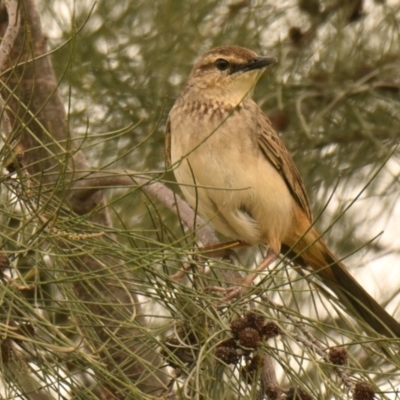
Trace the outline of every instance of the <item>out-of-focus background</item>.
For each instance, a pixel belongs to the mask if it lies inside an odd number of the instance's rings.
[[[93,4],[58,0],[54,2],[38,2],[50,48],[55,50],[53,62],[69,112],[70,122],[76,133],[85,138],[85,151],[93,166],[109,165],[141,171],[159,171],[164,169],[164,134],[166,118],[197,57],[206,50],[224,44],[234,44],[250,48],[261,54],[278,57],[279,64],[267,70],[256,88],[255,98],[283,138],[301,172],[313,206],[313,213],[319,227],[326,229],[335,221],[335,225],[327,234],[333,247],[343,256],[353,252],[384,230],[384,234],[358,253],[352,264],[356,267],[379,258],[382,265],[394,262],[384,258],[398,251],[398,231],[395,221],[399,166],[396,148],[400,135],[398,70],[400,61],[399,20],[399,4],[395,1],[330,1],[308,0],[274,2],[252,1],[204,1],[100,2]],[[148,214],[140,195],[132,195],[114,205],[119,211],[124,209],[126,227],[134,229],[149,225]],[[328,209],[319,215],[329,201]],[[383,170],[373,179],[378,169]],[[356,198],[355,204],[345,211]]]
[[[210,48],[225,44],[236,44],[278,59],[280,63],[267,69],[255,89],[254,97],[280,134],[298,166],[309,194],[316,224],[334,251],[344,259],[352,273],[387,310],[399,319],[400,262],[399,195],[400,152],[397,148],[400,136],[400,3],[396,0],[356,0],[214,1],[208,0],[100,1],[96,3],[61,0],[36,2],[70,125],[93,170],[108,169],[133,170],[163,182],[179,194],[172,172],[165,167],[164,140],[166,119],[197,57]],[[106,194],[120,252],[132,253],[130,270],[141,285],[140,297],[156,346],[176,355],[178,362],[167,361],[171,393],[179,387],[182,398],[222,399],[257,398],[260,388],[242,383],[238,367],[215,366],[215,347],[217,342],[228,338],[231,320],[247,312],[246,303],[220,314],[212,310],[213,302],[205,297],[202,288],[191,285],[191,277],[181,288],[180,283],[165,283],[166,276],[180,268],[194,244],[193,236],[164,205],[134,187],[107,190]],[[264,292],[273,300],[305,318],[304,322],[325,345],[325,349],[349,343],[351,378],[368,381],[381,389],[380,399],[395,399],[399,360],[379,358],[367,344],[360,345],[341,323],[331,304],[313,292],[314,286],[306,284],[300,275],[281,265],[267,281]],[[341,375],[330,380],[332,371],[318,365],[321,359],[303,342],[291,342],[290,328],[270,346],[280,386],[288,388],[301,387],[314,398],[338,399],[349,398],[350,389]],[[89,369],[88,376],[73,380],[66,372],[77,371],[51,359],[38,365],[32,355],[30,370],[43,368],[48,384],[60,398],[98,399],[91,390],[100,367]],[[69,325],[72,321],[68,291],[47,290],[41,302],[36,298],[31,304],[40,304],[54,331],[59,329],[79,346],[81,334]],[[250,268],[254,259],[260,260],[260,249],[239,252],[242,264]],[[36,262],[42,268],[56,263],[45,248]],[[282,323],[279,312],[257,303],[264,315]],[[193,352],[186,360],[171,350],[170,342]],[[20,388],[13,389],[7,380],[4,398],[11,399]],[[61,384],[57,393],[54,382]]]

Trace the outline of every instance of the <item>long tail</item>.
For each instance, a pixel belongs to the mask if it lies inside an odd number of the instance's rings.
[[[311,228],[305,236],[298,241],[297,245],[294,243],[285,243],[285,248],[294,246],[294,254],[297,255],[304,264],[312,268],[329,288],[336,294],[342,303],[350,313],[354,312],[373,328],[378,333],[388,337],[400,337],[400,324],[364,290],[364,289],[352,276],[342,262],[338,261],[325,243],[320,237],[316,230]]]

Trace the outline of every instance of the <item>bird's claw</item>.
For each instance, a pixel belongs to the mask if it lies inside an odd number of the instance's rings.
[[[241,286],[234,286],[227,288],[222,287],[218,286],[209,286],[207,289],[208,292],[216,292],[224,294],[224,298],[223,296],[219,301],[220,302],[228,302],[236,298],[240,298],[241,297],[247,292],[248,288]]]

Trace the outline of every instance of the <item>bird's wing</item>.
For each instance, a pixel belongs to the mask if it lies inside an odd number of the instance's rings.
[[[169,117],[167,121],[166,128],[165,143],[164,152],[167,166],[168,164],[168,167],[171,163],[171,127],[170,118]]]
[[[304,185],[299,172],[285,145],[280,137],[273,128],[268,118],[267,118],[259,108],[260,116],[258,119],[262,121],[256,132],[259,145],[263,153],[268,160],[277,170],[285,181],[291,193],[300,207],[302,208],[310,220],[312,222],[312,215],[309,200]]]

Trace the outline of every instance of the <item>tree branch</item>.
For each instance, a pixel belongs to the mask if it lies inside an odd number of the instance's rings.
[[[74,147],[73,133],[69,129],[63,102],[58,93],[58,87],[46,46],[46,39],[42,32],[40,20],[33,0],[6,1],[9,17],[0,18],[0,35],[6,39],[2,44],[0,58],[2,69],[0,94],[3,98],[12,131],[8,133],[7,143],[18,138],[18,146],[21,153],[21,166],[27,172],[18,174],[23,184],[24,175],[28,177],[32,203],[39,205],[38,215],[51,215],[55,222],[67,203],[74,212],[92,211],[87,219],[97,225],[111,228],[111,222],[102,190],[97,190],[91,194],[74,191],[75,197],[70,195],[69,189],[82,173],[76,172],[90,169],[83,153]],[[104,397],[123,398],[131,385],[144,392],[156,395],[166,388],[167,377],[160,369],[162,361],[155,349],[155,341],[143,338],[143,327],[146,323],[136,292],[133,276],[127,272],[124,262],[111,254],[84,255],[69,258],[64,264],[66,274],[71,277],[75,294],[81,307],[80,312],[76,317],[87,347],[100,358],[100,365],[106,365],[108,377],[98,376],[103,386]],[[58,242],[58,251],[73,254],[75,246],[71,241]],[[19,19],[15,11],[17,3],[27,30],[18,33]],[[121,368],[132,384],[120,385]],[[99,240],[109,243],[112,238],[104,235]],[[79,228],[85,231],[85,224]],[[81,274],[87,278],[78,279]]]
[[[206,246],[215,244],[219,242],[212,228],[208,225],[191,209],[189,205],[171,190],[163,184],[145,176],[139,176],[138,172],[126,170],[109,170],[101,172],[96,172],[75,181],[70,191],[69,200],[75,204],[79,204],[83,200],[85,204],[88,197],[92,196],[102,188],[131,187],[139,187],[151,197],[157,200],[179,217],[185,226],[194,231],[198,240]],[[77,213],[82,214],[87,210],[78,208]]]

